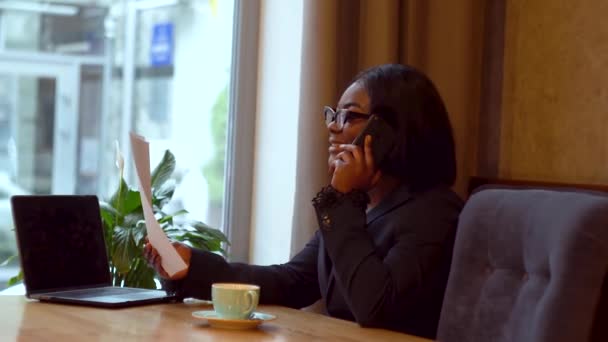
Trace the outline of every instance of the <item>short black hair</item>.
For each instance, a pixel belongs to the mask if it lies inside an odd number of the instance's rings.
[[[365,88],[370,98],[370,113],[378,115],[388,121],[396,130],[397,139],[394,148],[379,166],[381,172],[395,177],[407,183],[413,191],[421,191],[441,184],[450,186],[454,184],[456,176],[456,166],[455,147],[452,128],[444,102],[431,80],[422,72],[410,66],[398,64],[387,64],[370,68],[360,73],[352,83],[358,82]]]

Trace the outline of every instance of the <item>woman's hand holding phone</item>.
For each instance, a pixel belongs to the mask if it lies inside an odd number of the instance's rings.
[[[383,119],[373,114],[364,129],[360,133],[354,140],[352,144],[346,144],[330,147],[329,170],[332,175],[332,186],[341,192],[348,192],[354,189],[359,190],[368,191],[377,183],[382,173],[377,169],[377,165],[389,154],[393,147],[395,140],[395,134],[393,128]]]
[[[377,170],[374,161],[372,150],[372,137],[367,135],[364,140],[364,144],[363,148],[353,144],[346,144],[340,145],[336,148],[342,150],[332,158],[334,154],[330,154],[330,168],[332,175],[331,185],[340,192],[345,193],[355,190],[367,191],[373,187],[380,178],[381,172]]]

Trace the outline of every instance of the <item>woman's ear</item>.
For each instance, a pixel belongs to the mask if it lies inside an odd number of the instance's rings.
[[[374,114],[383,119],[387,122],[393,127],[396,127],[398,121],[397,118],[398,113],[392,108],[387,106],[381,105],[375,105],[371,107],[370,114]]]

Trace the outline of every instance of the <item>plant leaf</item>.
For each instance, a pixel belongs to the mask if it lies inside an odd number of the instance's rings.
[[[187,210],[183,209],[180,210],[172,214],[170,214],[174,217],[190,213]]]
[[[103,201],[99,202],[100,207],[100,211],[101,217],[104,223],[108,226],[113,227],[115,224],[115,219],[118,214],[117,210],[108,203]]]
[[[124,197],[124,195],[128,190],[128,186],[125,181],[124,178],[121,178],[120,183],[118,188],[115,192],[111,197],[109,202],[110,204],[113,208],[117,208],[118,201]]]
[[[109,203],[112,208],[122,214],[125,215],[131,212],[141,206],[141,201],[139,197],[139,191],[134,190],[129,188],[123,177],[120,181],[121,181],[119,186],[115,193],[112,196]]]
[[[135,211],[137,212],[133,212],[125,217],[123,223],[124,227],[131,227],[136,226],[139,222],[144,220],[144,218],[143,211]]]
[[[125,274],[129,272],[131,263],[134,258],[138,256],[139,252],[132,236],[132,229],[118,226],[114,233],[114,250],[112,256],[112,262],[119,272]]]
[[[137,287],[144,288],[155,289],[157,288],[156,283],[154,279],[156,275],[155,271],[151,268],[147,266],[145,262],[143,262],[140,267],[141,271],[139,273],[139,277]]]
[[[132,265],[131,271],[127,274],[124,280],[124,286],[141,288],[145,288],[156,289],[156,284],[154,281],[155,273],[152,268],[148,267],[143,257],[137,257],[134,261]]]
[[[141,202],[139,194],[139,191],[133,190],[129,188],[124,179],[122,179],[119,187],[114,194],[113,194],[109,203],[115,210],[124,216],[130,213],[139,207],[141,207]]]
[[[223,232],[217,229],[213,228],[202,222],[198,221],[194,221],[189,224],[193,227],[198,231],[202,233],[205,233],[215,238],[216,239],[220,240],[220,241],[229,245],[230,244],[228,240],[228,239]]]
[[[139,191],[129,189],[126,193],[124,198],[122,212],[125,216],[139,209],[141,210],[141,199]]]
[[[151,175],[151,185],[152,189],[160,189],[163,184],[170,178],[173,173],[175,169],[176,163],[174,155],[168,150],[166,150],[161,161],[154,169]]]
[[[103,212],[110,215],[115,215],[118,213],[116,209],[108,202],[103,201],[99,201],[100,209]]]
[[[7,283],[7,287],[8,285],[9,287],[15,285],[20,282],[23,281],[23,272],[21,269],[17,275],[10,278]]]
[[[155,188],[154,195],[153,197],[158,201],[156,202],[161,202],[161,200],[170,200],[172,197],[175,191],[177,185],[175,180],[171,179],[169,179],[164,183],[157,189]]]
[[[143,221],[139,221],[133,229],[132,235],[135,244],[139,250],[139,251],[143,256],[143,251],[144,239],[147,235],[146,224],[145,226],[145,221],[141,220]]]
[[[6,266],[17,257],[19,256],[17,255],[13,255],[9,257],[4,261],[0,264],[0,267],[2,267]]]
[[[201,249],[212,252],[221,252],[223,255],[225,252],[221,246],[222,242],[208,235],[197,232],[186,232],[182,234],[172,237],[176,240],[189,243],[193,247]]]
[[[173,214],[164,216],[160,219],[158,220],[159,224],[160,224],[171,221],[174,217],[186,214],[189,212],[186,210],[182,209]]]

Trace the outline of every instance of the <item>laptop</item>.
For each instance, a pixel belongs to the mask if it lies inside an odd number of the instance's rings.
[[[100,307],[115,308],[174,301],[176,297],[167,295],[165,291],[112,286],[111,277],[106,251],[98,198],[92,195],[36,195],[28,196],[20,195],[11,197],[12,212],[27,297],[42,301],[84,305]]]

